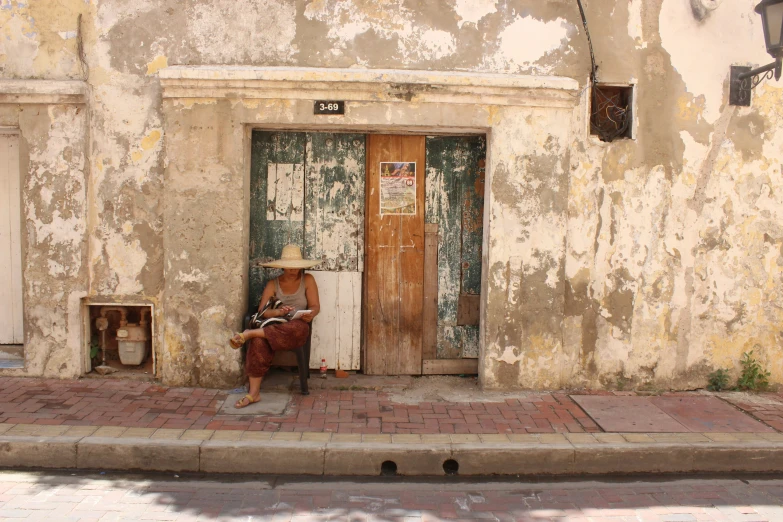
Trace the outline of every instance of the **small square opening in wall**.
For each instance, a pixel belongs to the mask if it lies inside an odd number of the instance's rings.
[[[590,123],[590,133],[597,136],[603,141],[609,142],[624,138],[632,138],[632,129],[633,85],[615,85],[595,84],[592,89]]]
[[[153,323],[152,306],[133,303],[115,303],[97,304],[91,303],[86,308],[88,324],[86,329],[89,354],[89,364],[86,369],[87,373],[94,372],[99,375],[140,380],[150,380],[154,378],[154,358],[152,338]]]

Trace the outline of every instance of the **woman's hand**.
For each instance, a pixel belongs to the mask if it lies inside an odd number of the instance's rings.
[[[311,323],[315,315],[314,313],[310,312],[311,313],[301,315],[299,318],[307,323]]]
[[[277,317],[283,317],[291,313],[294,309],[294,307],[290,306],[283,306],[275,310],[279,313],[277,313]]]

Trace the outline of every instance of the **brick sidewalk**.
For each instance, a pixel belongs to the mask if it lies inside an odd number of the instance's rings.
[[[26,378],[0,378],[0,424],[18,424],[207,430],[232,430],[278,432],[312,432],[366,434],[515,434],[592,433],[603,431],[567,393],[525,392],[502,402],[479,400],[468,402],[429,401],[412,404],[393,402],[391,394],[379,391],[314,390],[309,397],[294,392],[285,413],[276,416],[248,415],[227,415],[218,413],[229,393],[212,389],[166,387],[150,383],[112,379],[63,380]],[[779,431],[783,431],[783,398],[777,394],[724,393],[715,395],[735,408]],[[631,396],[633,392],[582,391],[584,395]],[[684,392],[664,396],[695,396]],[[749,431],[740,428],[721,431]]]
[[[0,378],[0,467],[132,470],[217,473],[306,474],[336,476],[377,476],[390,461],[399,475],[444,475],[457,464],[460,475],[556,475],[636,473],[780,472],[783,468],[783,435],[753,419],[713,393],[665,394],[651,398],[641,395],[605,402],[602,410],[586,404],[580,409],[581,397],[565,393],[525,392],[502,394],[469,390],[454,394],[444,387],[429,386],[400,390],[368,391],[318,390],[308,397],[269,389],[270,411],[285,411],[280,416],[228,415],[220,408],[230,399],[228,392],[195,388],[168,388],[153,384],[109,379],[60,380]],[[768,413],[783,403],[775,394],[750,395],[735,393],[728,399],[762,405]],[[693,425],[670,424],[678,429],[660,429],[657,418]],[[603,432],[584,411],[592,413],[608,432]],[[610,426],[618,421],[627,426],[624,432]],[[455,402],[468,395],[472,402]],[[434,401],[419,399],[423,396],[440,398]]]
[[[149,383],[115,380],[72,380],[0,378],[0,423],[21,424],[87,426],[113,426],[133,428],[232,430],[284,432],[322,432],[372,434],[500,434],[601,432],[600,428],[564,393],[536,393],[503,402],[423,402],[411,405],[392,402],[386,392],[315,390],[309,397],[294,393],[288,409],[282,416],[221,415],[217,412],[228,395],[222,391],[199,388],[168,388]]]
[[[758,395],[748,394],[740,394],[720,393],[719,396],[737,408],[754,417],[778,431],[783,431],[783,402],[779,394],[762,394]]]

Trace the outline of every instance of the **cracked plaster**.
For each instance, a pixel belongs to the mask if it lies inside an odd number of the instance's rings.
[[[378,2],[297,1],[217,2],[44,0],[28,3],[12,0],[0,4],[0,78],[88,79],[89,117],[72,106],[40,108],[1,105],[2,124],[20,128],[24,139],[26,260],[25,287],[28,375],[78,376],[78,302],[84,295],[144,298],[155,304],[161,376],[169,383],[226,385],[240,374],[238,361],[218,350],[224,334],[237,327],[243,303],[212,287],[226,278],[242,288],[242,270],[228,265],[227,244],[242,244],[242,217],[230,212],[245,174],[220,162],[236,136],[230,127],[198,115],[204,108],[224,119],[237,110],[252,119],[265,110],[280,122],[291,121],[305,109],[291,101],[247,99],[224,102],[209,98],[172,101],[168,120],[161,105],[158,72],[173,64],[388,68],[559,75],[578,79],[583,86],[590,66],[577,6],[561,0],[509,2],[446,0],[416,7],[401,0]],[[483,384],[495,388],[585,386],[612,387],[622,380],[636,386],[688,388],[703,385],[706,373],[721,366],[735,370],[742,351],[754,349],[777,383],[783,382],[782,252],[783,88],[771,81],[756,89],[751,109],[726,106],[728,65],[767,63],[754,1],[598,0],[586,5],[601,81],[636,84],[637,102],[635,140],[604,144],[586,135],[588,94],[582,92],[568,124],[561,111],[488,111],[483,124],[510,139],[489,141],[496,192],[489,213],[491,254],[485,264],[487,296],[485,315],[496,314],[504,320],[483,333]],[[193,244],[168,235],[163,224],[183,224],[191,219],[203,224],[204,234]],[[366,117],[399,118],[407,111],[366,103]],[[217,148],[194,151],[185,142],[203,132]],[[189,152],[187,166],[169,154],[172,147]],[[77,34],[82,34],[86,63],[79,63]],[[694,1],[709,8],[701,21],[694,13]],[[166,167],[179,180],[176,187],[165,183]],[[507,123],[531,122],[527,132]],[[512,201],[503,192],[509,188],[521,196]],[[210,193],[201,200],[191,200],[207,187]],[[54,310],[66,319],[51,319]]]

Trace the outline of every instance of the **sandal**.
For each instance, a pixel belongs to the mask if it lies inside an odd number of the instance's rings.
[[[256,399],[255,400],[251,394],[247,394],[244,396],[235,403],[235,408],[240,409],[248,406],[255,403],[260,402],[261,398]]]
[[[237,333],[236,335],[229,340],[229,342],[233,349],[238,349],[244,345],[246,341],[245,340],[243,333]],[[237,343],[234,339],[238,336],[240,338],[241,342]]]

